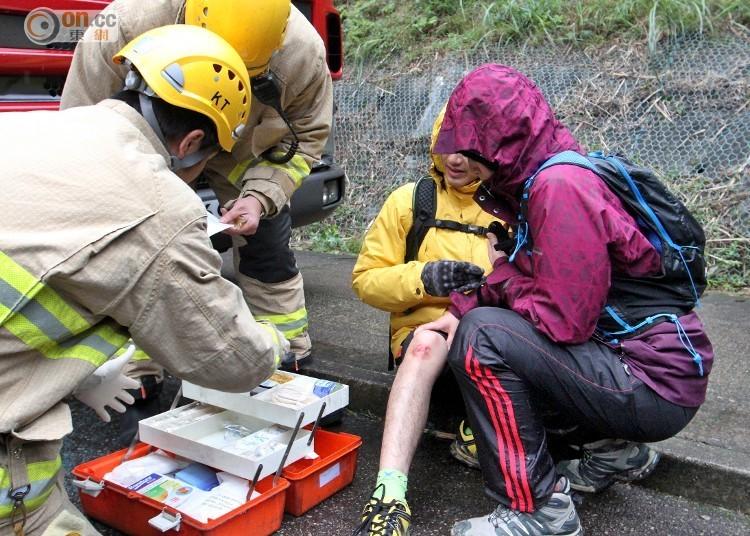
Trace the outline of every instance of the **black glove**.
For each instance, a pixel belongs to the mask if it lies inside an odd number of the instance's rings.
[[[483,280],[483,269],[473,263],[449,260],[426,262],[421,274],[421,279],[428,294],[434,296],[443,297],[448,296],[451,291],[465,292],[480,286]]]
[[[498,221],[493,221],[488,227],[488,231],[496,236],[499,242],[494,246],[496,251],[502,251],[509,255],[511,255],[515,248],[516,242],[512,237],[511,239],[506,228]]]

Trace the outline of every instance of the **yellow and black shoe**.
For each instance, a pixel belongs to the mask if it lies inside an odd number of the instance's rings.
[[[411,514],[408,504],[404,501],[396,499],[384,498],[384,487],[380,485],[375,488],[371,498],[363,510],[360,524],[354,531],[353,536],[408,536],[411,521]]]
[[[480,468],[473,430],[463,421],[459,424],[459,429],[455,439],[450,446],[450,451],[453,457],[462,463],[472,468],[476,469]]]

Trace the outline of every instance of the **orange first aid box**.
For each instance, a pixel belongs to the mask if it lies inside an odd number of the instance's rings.
[[[124,449],[79,465],[73,469],[73,474],[79,481],[75,483],[79,489],[82,508],[87,515],[129,535],[136,536],[157,536],[166,533],[184,536],[267,536],[278,530],[281,526],[289,483],[285,478],[279,478],[273,485],[273,475],[259,481],[255,489],[260,495],[217,519],[202,523],[178,512],[151,498],[108,481],[104,481],[104,475],[120,464],[126,451]],[[130,459],[146,455],[155,449],[149,445],[139,443],[131,454]]]
[[[228,536],[233,535],[261,536],[271,534],[280,528],[284,512],[299,516],[352,482],[361,438],[351,434],[331,432],[316,428],[319,419],[348,405],[348,385],[282,372],[278,372],[258,392],[240,393],[223,393],[183,383],[184,395],[196,401],[139,422],[140,443],[128,459],[144,456],[157,449],[248,480],[259,480],[255,489],[260,495],[216,519],[198,520],[178,510],[189,500],[191,486],[161,474],[144,475],[137,483],[142,487],[130,489],[104,479],[105,475],[120,465],[126,451],[122,450],[77,466],[74,471],[84,513],[127,534],[137,536],[155,536],[161,534]],[[227,440],[227,431],[234,433],[237,427],[240,438]],[[304,395],[301,406],[290,394]],[[185,511],[200,516],[188,507]],[[273,475],[282,470],[278,479]]]
[[[286,494],[285,511],[295,516],[299,516],[351,483],[356,470],[358,450],[363,442],[360,436],[339,432],[334,432],[318,429],[315,433],[315,451],[319,457],[313,460],[302,459],[284,468],[282,475],[290,484]]]

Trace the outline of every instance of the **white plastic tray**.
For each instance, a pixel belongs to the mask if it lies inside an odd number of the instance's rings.
[[[316,421],[324,402],[326,405],[321,417],[347,406],[349,401],[349,388],[347,384],[336,383],[331,392],[323,397],[312,396],[310,401],[297,407],[287,407],[274,401],[274,395],[286,386],[298,386],[312,393],[316,381],[323,381],[316,378],[285,372],[277,372],[271,379],[287,380],[283,383],[272,381],[262,383],[270,388],[259,387],[250,392],[240,393],[227,393],[203,387],[184,381],[182,383],[183,396],[187,398],[267,421],[293,428],[297,423],[300,415],[304,413],[300,426],[304,426]]]
[[[275,423],[194,402],[185,406],[140,421],[139,428],[140,440],[146,443],[187,458],[247,479],[253,479],[259,466],[263,466],[259,476],[259,480],[273,473],[278,469],[294,428],[288,428],[277,442],[284,445],[263,457],[254,457],[224,450],[228,446],[222,445],[226,424],[239,424],[254,432],[271,426]],[[309,442],[311,431],[304,429],[300,429],[284,464],[286,466],[308,455],[314,455],[314,441]],[[198,407],[206,413],[188,424],[176,426],[174,418],[188,411],[194,411]]]

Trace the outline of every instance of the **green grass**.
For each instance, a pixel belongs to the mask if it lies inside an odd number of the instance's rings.
[[[305,227],[296,232],[293,247],[300,247],[311,251],[327,253],[335,253],[339,254],[344,253],[357,255],[361,247],[361,238],[349,237],[342,234],[339,226],[329,221],[318,222]]]
[[[371,58],[383,58],[394,54],[409,60],[441,52],[471,49],[498,42],[513,42],[599,45],[608,41],[622,39],[654,43],[666,37],[688,32],[719,33],[733,27],[750,25],[750,0],[448,0],[346,0],[336,2],[344,19],[346,53],[350,61]]]
[[[704,177],[664,177],[664,182],[683,202],[702,226],[706,235],[706,244],[705,253],[709,288],[714,290],[737,291],[750,288],[750,236],[746,235],[745,214],[742,206],[750,197],[750,191],[742,187],[742,177],[739,173],[728,176],[719,184],[707,182]]]

